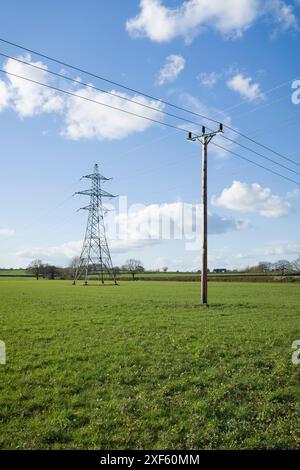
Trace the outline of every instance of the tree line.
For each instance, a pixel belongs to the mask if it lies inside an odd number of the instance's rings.
[[[296,260],[290,261],[285,259],[281,259],[273,263],[264,261],[260,262],[256,265],[247,267],[245,271],[255,273],[278,273],[282,275],[289,274],[300,274],[300,255]]]
[[[79,262],[79,257],[73,258],[68,267],[59,267],[55,265],[44,263],[41,259],[36,259],[31,262],[26,269],[29,273],[34,275],[38,281],[40,278],[53,280],[56,279],[73,279],[75,271],[77,267]],[[113,267],[116,275],[126,272],[132,276],[132,280],[135,280],[135,275],[141,273],[145,271],[143,264],[140,260],[132,259],[128,259],[124,265],[119,267],[117,266]],[[97,271],[97,266],[95,266],[95,274]],[[93,270],[89,273],[92,274]]]
[[[27,268],[27,271],[34,275],[37,280],[40,278],[55,280],[53,279],[73,279],[75,271],[79,261],[79,257],[75,257],[70,263],[68,267],[59,267],[55,265],[44,263],[41,259],[36,259],[31,262]],[[227,270],[227,273],[233,272],[250,273],[269,274],[271,273],[283,275],[290,274],[300,274],[300,255],[296,260],[292,261],[281,259],[273,263],[265,261],[262,261],[253,266],[248,266],[246,269],[233,271]],[[144,264],[139,260],[133,259],[128,259],[123,266],[115,266],[114,269],[116,276],[120,275],[122,273],[126,273],[132,275],[132,280],[136,279],[136,275],[145,272]],[[169,267],[165,267],[161,270],[166,273]],[[95,266],[94,272],[97,273],[97,266]],[[93,270],[89,273],[92,274]]]

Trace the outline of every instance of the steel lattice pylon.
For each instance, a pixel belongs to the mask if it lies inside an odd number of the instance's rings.
[[[90,273],[99,274],[99,279],[103,285],[105,273],[112,279],[116,285],[117,284],[106,236],[104,220],[104,209],[102,203],[102,197],[110,198],[115,197],[102,189],[102,183],[110,179],[101,175],[98,170],[98,165],[95,164],[93,173],[82,177],[92,180],[90,189],[77,192],[74,194],[86,195],[90,196],[90,204],[80,209],[89,211],[85,237],[79,261],[75,270],[73,285],[84,273],[84,283],[87,285]]]

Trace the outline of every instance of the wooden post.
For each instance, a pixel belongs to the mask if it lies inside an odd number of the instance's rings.
[[[202,135],[195,135],[194,136],[192,132],[188,132],[188,141],[200,141],[202,145],[202,205],[201,210],[202,214],[202,251],[201,255],[202,259],[201,268],[201,305],[207,305],[207,298],[208,268],[207,247],[208,231],[207,208],[207,151],[208,145],[215,136],[223,133],[223,125],[224,124],[220,123],[219,130],[206,133],[206,129],[205,126],[202,126]]]
[[[202,148],[202,257],[201,280],[201,301],[202,305],[207,305],[207,149],[208,141],[206,136],[203,137]]]

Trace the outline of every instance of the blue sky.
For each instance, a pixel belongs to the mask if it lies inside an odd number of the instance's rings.
[[[120,0],[109,2],[90,0],[84,4],[76,0],[71,3],[52,0],[23,2],[12,0],[1,4],[1,37],[76,65],[151,95],[223,121],[292,159],[300,163],[298,138],[300,107],[292,103],[292,81],[299,78],[300,2],[273,0],[211,0],[167,1],[149,0],[125,2]],[[128,197],[128,205],[141,204],[133,209],[128,231],[129,240],[111,240],[113,263],[121,264],[131,257],[142,260],[148,268],[198,269],[200,241],[174,240],[145,239],[137,231],[136,223],[144,223],[150,213],[171,214],[177,224],[183,204],[200,204],[200,144],[187,142],[184,133],[140,120],[41,88],[0,73],[1,170],[0,175],[1,210],[0,233],[0,266],[26,266],[34,257],[64,265],[79,251],[85,227],[86,214],[75,210],[85,204],[84,198],[73,198],[72,194],[84,187],[79,177],[91,171],[97,161],[103,174],[114,178],[105,188],[113,193]],[[297,185],[209,146],[209,208],[210,214],[209,267],[243,267],[261,260],[294,259],[300,254],[299,225],[299,198]],[[173,110],[129,92],[56,65],[7,45],[0,43],[0,52],[31,62],[106,89],[183,116],[182,112]],[[99,99],[104,97],[97,92],[51,77],[46,73],[2,58],[0,68]],[[300,182],[299,176],[240,148],[237,144],[242,143],[300,173],[300,168],[263,149],[239,138],[230,148],[240,154]],[[177,125],[182,123],[153,112],[149,116]],[[107,103],[121,104],[115,98],[106,96]],[[145,113],[150,112],[136,106],[133,110]],[[119,216],[112,212],[108,221]],[[201,119],[186,115],[200,123]]]

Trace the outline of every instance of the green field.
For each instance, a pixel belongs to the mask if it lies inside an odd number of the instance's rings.
[[[0,366],[0,448],[5,449],[197,449],[300,448],[300,366],[291,364],[292,342],[300,337],[300,286],[294,284],[209,283],[210,308],[199,308],[199,284],[190,282],[122,282],[119,287],[72,286],[70,282],[0,278],[0,339],[6,342],[8,364]]]
[[[0,269],[0,276],[19,276],[28,275],[29,273],[24,269]]]
[[[208,276],[208,280],[215,282],[215,281],[224,282],[224,281],[233,282],[296,282],[300,283],[300,273],[288,273],[283,276],[279,273],[269,272],[271,273],[239,272],[229,272],[224,274],[211,272]],[[146,272],[135,274],[135,280],[160,281],[173,281],[200,282],[200,274],[195,272]],[[24,269],[0,269],[0,277],[15,278],[35,278],[35,275]],[[133,280],[132,275],[128,272],[117,272],[117,280],[125,281],[129,281]],[[99,274],[97,275],[90,273],[89,278],[93,281],[99,280]],[[69,279],[71,276],[69,272],[66,278],[63,273],[57,274],[57,278]]]

